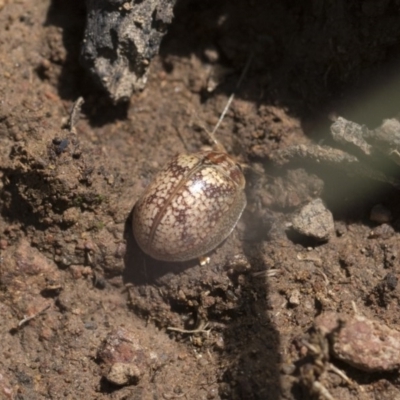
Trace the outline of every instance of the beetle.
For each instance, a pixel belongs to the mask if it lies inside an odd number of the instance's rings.
[[[214,129],[209,135],[213,143],[213,150],[189,154],[181,154],[172,159],[156,176],[139,199],[134,208],[132,225],[135,238],[142,250],[153,258],[164,261],[185,261],[197,258],[201,258],[214,249],[228,237],[235,227],[242,214],[247,202],[245,191],[245,179],[241,166],[224,148],[216,139],[214,135],[225,115],[234,97],[232,93]],[[237,90],[251,63],[251,54],[236,86]]]
[[[245,180],[241,166],[218,145],[218,149],[190,154],[181,154],[172,159],[155,177],[136,204],[133,215],[133,232],[136,240],[142,250],[153,258],[165,261],[185,261],[203,256],[215,248],[229,236],[239,220],[246,205]]]

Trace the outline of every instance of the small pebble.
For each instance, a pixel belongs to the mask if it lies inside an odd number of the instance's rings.
[[[101,363],[103,368],[103,376],[110,382],[119,386],[137,384],[145,373],[157,367],[159,364],[158,356],[154,352],[150,352],[146,347],[142,346],[138,339],[134,333],[124,328],[118,328],[108,334],[99,348],[97,354],[97,356]]]
[[[395,234],[395,230],[391,225],[384,223],[378,226],[372,231],[369,233],[368,237],[371,238],[378,238],[387,239],[394,235]]]
[[[81,217],[81,213],[79,209],[76,207],[73,207],[66,209],[63,214],[63,222],[70,226],[71,225],[73,225],[78,222]]]
[[[377,223],[381,224],[390,222],[392,219],[392,214],[389,209],[388,209],[381,204],[377,204],[371,209],[370,216],[370,220]]]
[[[97,324],[95,322],[89,321],[84,324],[84,327],[89,330],[96,330],[97,328]]]
[[[386,286],[389,290],[393,290],[397,287],[398,281],[398,280],[397,276],[392,273],[389,273],[385,276],[384,281]]]
[[[280,368],[282,373],[286,375],[292,375],[295,371],[296,370],[296,366],[294,364],[290,363],[286,364],[282,364]]]
[[[219,58],[220,58],[219,53],[217,48],[213,46],[211,46],[207,48],[203,51],[204,56],[209,63],[213,64],[217,62],[218,62]]]
[[[322,200],[318,198],[309,203],[302,208],[299,213],[292,218],[292,226],[294,230],[303,235],[314,238],[321,241],[328,240],[334,231],[334,222],[332,214],[325,206]]]
[[[116,385],[121,386],[126,385],[137,384],[139,381],[142,374],[141,373],[137,366],[133,364],[125,363],[118,362],[110,366],[109,372],[104,376],[108,381]]]
[[[397,370],[400,368],[400,332],[387,326],[381,322],[371,320],[360,315],[346,316],[342,316],[333,312],[328,312],[316,318],[316,328],[331,338],[332,353],[339,359],[361,370],[368,372],[379,372]]]
[[[300,300],[301,296],[299,291],[298,289],[294,289],[290,294],[288,300],[290,305],[295,306],[301,305],[300,304]]]

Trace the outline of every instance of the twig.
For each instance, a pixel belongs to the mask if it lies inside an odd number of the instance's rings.
[[[76,134],[76,129],[75,127],[79,119],[82,106],[84,104],[84,100],[83,97],[79,97],[75,102],[73,105],[69,118],[68,123],[68,128],[71,134]]]
[[[353,384],[352,382],[345,373],[332,364],[330,363],[328,363],[328,369],[331,371],[335,373],[343,379],[348,385],[353,386]]]
[[[173,331],[181,333],[195,334],[196,333],[204,333],[209,334],[209,333],[211,329],[208,330],[206,329],[209,325],[209,323],[206,323],[205,325],[193,330],[189,330],[173,327],[167,327],[168,332],[169,331]]]
[[[315,392],[323,397],[324,399],[329,400],[335,400],[329,392],[325,387],[324,385],[317,381],[314,381],[312,385]]]
[[[267,277],[271,277],[275,276],[281,272],[280,269],[271,269],[267,270],[259,271],[252,273],[253,278],[254,277],[261,277],[265,276]]]
[[[48,305],[40,311],[30,316],[24,316],[24,318],[23,319],[19,321],[17,328],[19,329],[20,328],[25,324],[31,320],[44,313],[50,308],[50,304]]]

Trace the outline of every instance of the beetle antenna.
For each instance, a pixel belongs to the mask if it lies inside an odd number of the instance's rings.
[[[221,146],[218,140],[216,139],[215,134],[222,122],[235,96],[235,95],[239,88],[250,66],[253,57],[253,53],[251,53],[248,59],[239,79],[234,90],[230,96],[224,109],[221,114],[219,119],[212,132],[206,132],[209,134],[210,138],[215,145],[220,146]]]

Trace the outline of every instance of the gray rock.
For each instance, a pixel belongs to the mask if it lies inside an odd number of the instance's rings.
[[[316,199],[303,207],[298,214],[295,215],[292,219],[292,226],[294,230],[303,235],[314,238],[318,240],[328,240],[331,235],[334,231],[334,222],[332,214],[324,205],[321,199]]]
[[[81,50],[81,63],[88,71],[102,88],[106,90],[113,101],[127,101],[135,91],[143,89],[146,83],[148,70],[151,60],[158,52],[161,40],[166,32],[168,25],[172,22],[175,0],[152,0],[132,1],[110,0],[86,0],[87,10],[86,28]]]

